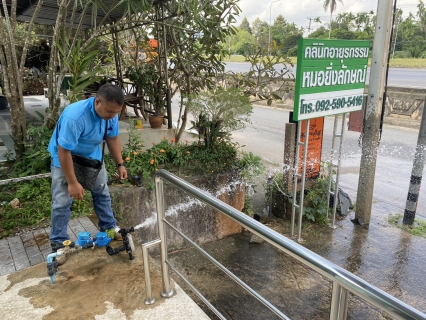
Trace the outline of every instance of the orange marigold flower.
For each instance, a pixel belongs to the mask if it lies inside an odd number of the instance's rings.
[[[162,140],[167,140],[167,137],[165,136],[164,135]]]
[[[165,153],[165,150],[163,149],[160,150],[161,153]]]
[[[138,146],[142,146],[142,143],[138,143]]]
[[[154,142],[152,142],[152,145],[155,146],[157,144]]]
[[[190,151],[185,152],[188,154],[190,154]]]
[[[150,164],[153,165],[155,161],[154,159],[151,159]]]
[[[139,153],[137,152],[133,152],[134,155],[137,155]]]
[[[130,161],[130,157],[126,157],[125,160],[126,161]]]
[[[175,138],[173,138],[170,140],[172,144],[173,143],[175,142]]]
[[[186,145],[187,145],[189,141],[187,140],[185,140]]]

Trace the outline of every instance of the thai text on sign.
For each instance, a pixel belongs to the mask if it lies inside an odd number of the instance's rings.
[[[370,41],[354,41],[307,39],[299,39],[294,106],[294,120],[296,121],[361,110],[363,101],[364,88],[367,77],[367,69]]]

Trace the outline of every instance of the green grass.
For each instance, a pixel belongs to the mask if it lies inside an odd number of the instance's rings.
[[[0,239],[6,237],[12,236],[17,233],[27,228],[44,227],[50,225],[51,207],[52,202],[51,197],[50,186],[51,182],[50,178],[32,180],[0,186]],[[71,217],[73,218],[90,214],[93,212],[92,200],[90,192],[86,192],[84,200],[74,202],[71,208]],[[14,208],[8,203],[15,198],[19,199],[19,206]]]
[[[419,219],[415,219],[415,221],[412,227],[403,225],[398,222],[403,218],[403,214],[397,214],[395,215],[390,215],[388,219],[388,221],[390,224],[406,231],[412,235],[426,238],[426,221],[421,220]]]
[[[390,59],[390,67],[395,68],[406,68],[421,69],[425,69],[426,67],[426,59],[415,59],[409,58],[405,59],[401,58]],[[225,62],[245,62],[245,60],[244,56],[240,55],[233,55],[224,59]],[[290,57],[290,58],[295,65],[297,62],[297,57]],[[371,58],[369,61],[369,65],[371,65]]]

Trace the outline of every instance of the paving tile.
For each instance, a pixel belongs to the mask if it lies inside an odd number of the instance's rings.
[[[43,256],[43,255],[39,254],[41,255],[38,255],[34,257],[29,257],[30,264],[31,266],[44,262],[45,260]]]
[[[76,236],[73,231],[70,227],[69,225],[67,228],[67,234],[71,237],[72,236]]]
[[[72,228],[73,227],[81,225],[79,221],[77,220],[79,219],[72,219],[71,221],[70,219],[68,226]]]
[[[33,237],[29,240],[27,240],[23,242],[23,244],[25,248],[33,246],[37,245],[36,244],[36,242],[34,238]]]
[[[8,238],[8,240],[9,246],[13,245],[17,245],[22,244],[22,240],[21,240],[20,236],[13,236],[15,237]]]
[[[9,262],[13,262],[13,258],[11,253],[7,254],[4,254],[0,255],[0,265],[5,265],[11,263]]]
[[[44,228],[45,233],[48,235],[50,235],[51,227],[46,227],[48,228]]]
[[[11,252],[12,250],[19,251],[21,250],[24,249],[24,246],[22,242],[18,243],[10,243],[9,245]]]
[[[45,261],[47,261],[47,256],[53,252],[43,252],[42,255]]]
[[[21,252],[16,252],[12,251],[12,255],[13,259],[21,259],[27,256],[27,252],[26,254],[25,250]]]
[[[42,251],[42,255],[45,261],[46,259],[47,261],[47,257],[51,252],[52,254],[51,250],[44,250]]]
[[[83,218],[79,218],[79,221],[83,227],[87,228],[92,226],[96,226],[95,225],[88,217],[81,217]]]
[[[22,233],[20,236],[21,240],[24,242],[26,241],[34,238],[33,234],[30,232],[28,233]]]
[[[4,255],[5,254],[10,254],[11,252],[9,246],[8,246],[4,248],[0,248],[0,256]]]
[[[20,270],[30,267],[30,263],[28,259],[19,259],[14,261],[14,266],[17,271]]]
[[[30,249],[32,250],[27,250],[26,253],[28,257],[32,257],[37,255],[41,255],[41,252],[38,247],[34,248]]]
[[[38,236],[39,235],[47,235],[45,230],[44,228],[41,228],[34,230],[32,233],[34,237]]]
[[[24,246],[22,242],[18,242],[14,243],[9,243],[9,246],[12,251],[12,249],[19,250],[20,250],[24,248]]]
[[[12,273],[14,273],[16,270],[14,265],[13,263],[10,265],[1,265],[0,268],[0,276],[6,275]]]
[[[79,233],[83,231],[86,231],[84,227],[80,225],[81,226],[78,226],[71,228],[74,234],[78,236]]]
[[[40,250],[41,251],[46,250],[50,250],[51,252],[51,247],[50,242],[46,242],[48,243],[45,243],[41,245],[38,246]]]
[[[18,254],[24,252],[25,252],[25,248],[22,246],[11,246],[10,249],[10,251],[13,255]]]

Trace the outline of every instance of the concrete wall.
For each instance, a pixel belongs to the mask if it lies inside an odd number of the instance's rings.
[[[426,93],[426,89],[407,88],[395,86],[388,86],[385,110],[387,116],[398,116],[405,117],[416,120],[420,120],[423,110]],[[284,93],[282,102],[275,103],[278,106],[293,109],[294,101],[294,82],[289,93]],[[255,102],[258,104],[266,104],[266,102]],[[368,93],[368,84],[364,92]]]
[[[241,232],[242,228],[237,224],[208,206],[191,197],[170,184],[164,183],[164,190],[166,219],[190,238],[200,244],[223,238],[227,236]],[[159,238],[157,220],[155,196],[155,191],[139,187],[132,187],[112,186],[110,190],[113,200],[113,207],[118,217],[120,227],[126,228],[133,227],[139,227],[134,234],[139,243],[144,243]],[[184,179],[199,188],[206,191],[240,211],[244,208],[245,187],[239,178],[234,174],[223,174],[207,177],[190,177]],[[168,244],[173,248],[181,248],[185,241],[175,232],[167,228],[167,234]]]
[[[419,89],[399,87],[388,87],[388,90],[386,102],[386,115],[397,115],[409,117],[416,120],[420,119],[423,112],[424,104],[426,93],[426,89]]]

